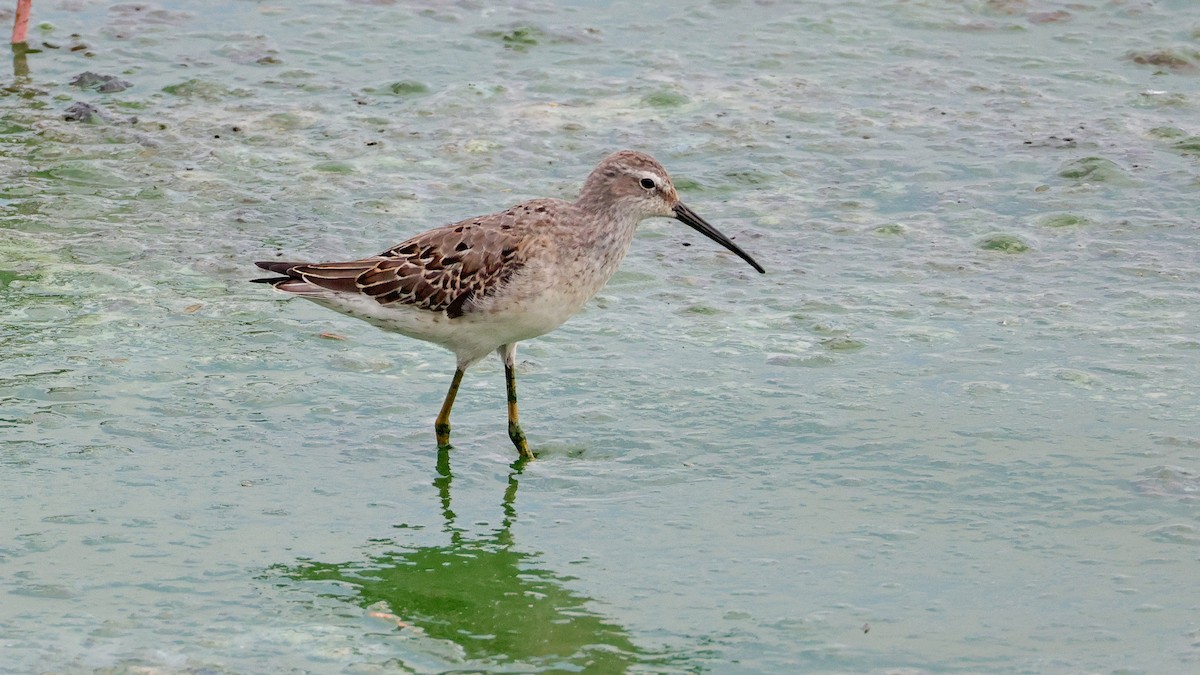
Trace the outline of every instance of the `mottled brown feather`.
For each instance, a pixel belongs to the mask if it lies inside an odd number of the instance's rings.
[[[403,242],[375,256],[359,260],[321,263],[266,263],[259,266],[329,290],[357,293],[373,298],[382,305],[399,303],[436,312],[446,312],[451,319],[469,313],[473,302],[493,295],[526,262],[522,247],[527,231],[550,224],[543,200],[536,200],[494,215],[462,221],[431,230]]]

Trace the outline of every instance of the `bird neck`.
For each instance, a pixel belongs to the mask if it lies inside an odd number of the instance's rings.
[[[574,251],[564,252],[580,265],[579,274],[586,278],[585,285],[593,287],[592,292],[600,289],[617,270],[630,248],[641,218],[639,214],[616,202],[605,200],[590,203],[582,198],[573,205],[587,215],[582,220],[588,223],[576,241],[577,247]]]

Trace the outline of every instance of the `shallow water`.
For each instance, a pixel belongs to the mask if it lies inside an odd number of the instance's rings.
[[[0,505],[0,670],[8,672],[432,672],[485,669],[680,672],[1191,672],[1200,659],[1196,566],[1200,555],[1200,246],[1196,201],[1200,188],[1200,8],[1188,0],[1072,3],[1007,1],[633,3],[425,2],[35,3],[33,43],[0,96]],[[454,451],[438,457],[430,427],[454,366],[450,354],[246,283],[256,258],[367,255],[426,228],[538,196],[571,196],[599,157],[622,146],[652,152],[672,170],[687,202],[765,265],[766,277],[676,223],[647,221],[620,273],[580,317],[519,349],[523,424],[541,458],[516,472],[504,425],[502,370],[491,360],[469,372],[455,409]],[[87,70],[133,84],[110,94],[69,84]],[[101,111],[90,124],[63,118],[80,100]]]

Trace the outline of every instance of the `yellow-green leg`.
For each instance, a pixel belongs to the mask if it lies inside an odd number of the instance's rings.
[[[520,426],[517,403],[515,368],[515,343],[501,346],[498,352],[504,363],[505,370],[508,410],[508,432],[511,439],[518,451],[521,459],[533,459],[535,455],[529,450],[526,438]]]
[[[439,448],[449,448],[450,423],[449,419],[456,395],[464,375],[464,369],[457,368],[438,416],[435,421],[435,432]]]

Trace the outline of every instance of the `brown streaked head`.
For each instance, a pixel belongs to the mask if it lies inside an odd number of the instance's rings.
[[[612,154],[603,159],[586,180],[577,204],[585,208],[609,208],[630,212],[639,220],[649,217],[667,217],[679,220],[721,245],[748,263],[760,273],[765,273],[765,269],[731,240],[681,202],[667,170],[651,156],[636,151],[624,150]]]

